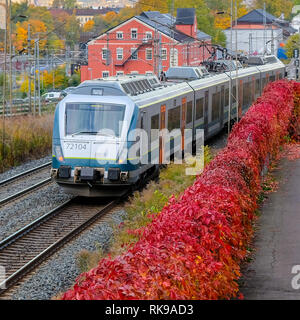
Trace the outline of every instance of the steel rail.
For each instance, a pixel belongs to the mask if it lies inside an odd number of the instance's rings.
[[[32,191],[33,190],[38,188],[49,183],[53,179],[49,178],[47,178],[29,187],[22,190],[21,191],[7,197],[1,200],[0,201],[0,206],[1,206],[26,194]]]
[[[2,186],[6,184],[14,181],[29,174],[39,170],[48,167],[46,166],[50,166],[52,162],[51,161],[44,164],[28,170],[16,175],[4,180],[0,181],[0,186]]]
[[[114,200],[109,202],[94,214],[87,218],[77,226],[55,241],[49,246],[40,252],[27,262],[21,267],[6,278],[0,285],[0,295],[4,294],[6,291],[14,285],[27,274],[48,258],[50,256],[56,252],[63,246],[72,239],[87,228],[93,223],[116,205],[119,199]],[[58,207],[52,210],[46,214],[0,242],[0,259],[2,252],[11,246],[18,244],[18,240],[22,240],[19,245],[21,248],[28,247],[28,244],[24,246],[24,241],[26,244],[26,239],[22,239],[31,232],[37,231],[40,225],[44,230],[46,222],[49,221],[49,228],[53,228],[53,224],[51,223],[51,219],[61,214],[71,205],[73,205],[75,198],[67,201]],[[43,233],[39,236],[43,239]],[[42,232],[46,234],[47,230]],[[18,259],[21,260],[22,256]]]

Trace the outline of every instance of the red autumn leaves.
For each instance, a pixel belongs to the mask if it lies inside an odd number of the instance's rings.
[[[97,267],[81,275],[73,288],[64,294],[63,299],[229,299],[238,295],[238,280],[240,276],[240,264],[245,256],[253,233],[252,225],[257,207],[257,198],[261,189],[260,185],[261,171],[269,164],[266,160],[278,152],[284,136],[291,130],[290,122],[299,121],[293,116],[295,95],[299,98],[300,88],[298,84],[282,80],[269,85],[262,96],[248,111],[238,124],[234,126],[227,145],[205,169],[192,186],[188,188],[178,200],[171,198],[160,214],[146,227],[141,231],[141,239],[125,253],[113,259],[107,258],[101,260]]]

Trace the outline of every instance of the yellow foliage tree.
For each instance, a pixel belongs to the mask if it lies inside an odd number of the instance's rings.
[[[18,22],[16,25],[16,34],[13,40],[14,41],[14,45],[18,51],[19,50],[20,50],[26,47],[27,47],[28,35],[28,26],[30,23],[31,37],[31,47],[33,47],[36,40],[39,36],[41,39],[41,33],[42,35],[47,32],[45,31],[47,30],[45,25],[42,21],[29,19],[31,20],[22,22]],[[39,45],[41,50],[46,46],[47,40],[43,39],[39,41]]]
[[[83,29],[84,32],[88,32],[92,30],[94,26],[95,22],[94,24],[94,20],[90,20],[88,21],[84,24]]]
[[[217,15],[216,13],[215,20],[215,26],[217,29],[221,29],[224,30],[230,27],[230,23],[231,19],[230,14],[230,9],[229,9],[221,15]],[[238,13],[237,11],[238,19],[248,13],[246,8],[242,6],[243,7],[238,8]]]

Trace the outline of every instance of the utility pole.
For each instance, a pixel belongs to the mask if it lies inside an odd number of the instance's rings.
[[[238,42],[237,29],[236,24],[237,26],[237,15],[238,17],[237,11],[237,4],[238,6],[237,0],[235,2],[235,17],[236,23],[235,28],[236,46],[235,44],[236,56],[236,106],[237,106],[236,110],[237,122],[239,122],[239,90],[238,73]]]
[[[264,56],[266,53],[266,40],[267,42],[266,37],[266,6],[264,1],[263,21],[264,27],[263,42],[264,40]]]
[[[34,45],[34,109],[33,113],[35,117],[36,113],[36,66],[37,68],[36,59],[37,61],[36,56],[37,52],[36,47],[37,47],[37,43],[35,40]]]
[[[231,118],[232,100],[232,62],[233,44],[233,4],[233,0],[231,0],[231,11],[230,18],[231,16],[230,29],[231,46],[230,61],[230,75],[229,94],[229,98],[228,123],[228,137],[230,132],[231,126]],[[204,60],[204,57],[203,58]]]
[[[172,0],[171,7],[171,26],[172,34],[171,32],[172,43],[170,47],[169,62],[169,67],[172,67],[172,61],[174,58],[174,27],[174,0]]]
[[[31,45],[30,28],[30,24],[28,24],[28,66],[29,70],[28,75],[28,88],[29,106],[29,112],[32,112],[31,89]]]
[[[3,98],[2,117],[2,166],[4,170],[5,149],[5,109],[6,101],[6,68],[7,48],[7,38],[8,18],[7,19],[8,12],[8,0],[6,0],[5,9],[6,9],[5,14],[5,26],[4,45],[4,65],[3,84]]]
[[[11,4],[11,0],[9,0],[8,21],[9,20],[8,24],[9,30],[9,58],[10,56],[9,63],[9,100],[10,110],[10,114],[12,114],[12,20],[11,15],[12,11],[11,9],[12,5]]]
[[[40,66],[39,49],[39,39],[38,37],[37,46],[37,61],[38,77],[38,102],[39,106],[38,111],[39,109],[39,116],[41,116],[41,109],[40,92]]]

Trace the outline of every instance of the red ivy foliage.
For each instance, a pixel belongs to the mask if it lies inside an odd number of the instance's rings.
[[[295,114],[294,101],[300,106],[300,84],[281,80],[268,85],[262,96],[251,107],[239,123],[234,126],[227,145],[205,169],[202,175],[198,177],[193,185],[187,189],[179,199],[171,198],[160,214],[146,227],[140,230],[142,237],[127,252],[113,259],[105,258],[100,261],[97,267],[79,276],[73,288],[64,294],[63,299],[206,299],[229,299],[238,296],[239,290],[237,281],[240,276],[240,264],[244,258],[253,233],[253,222],[257,205],[257,197],[260,191],[261,172],[268,163],[267,159],[277,154],[285,136],[294,129],[299,119]]]

